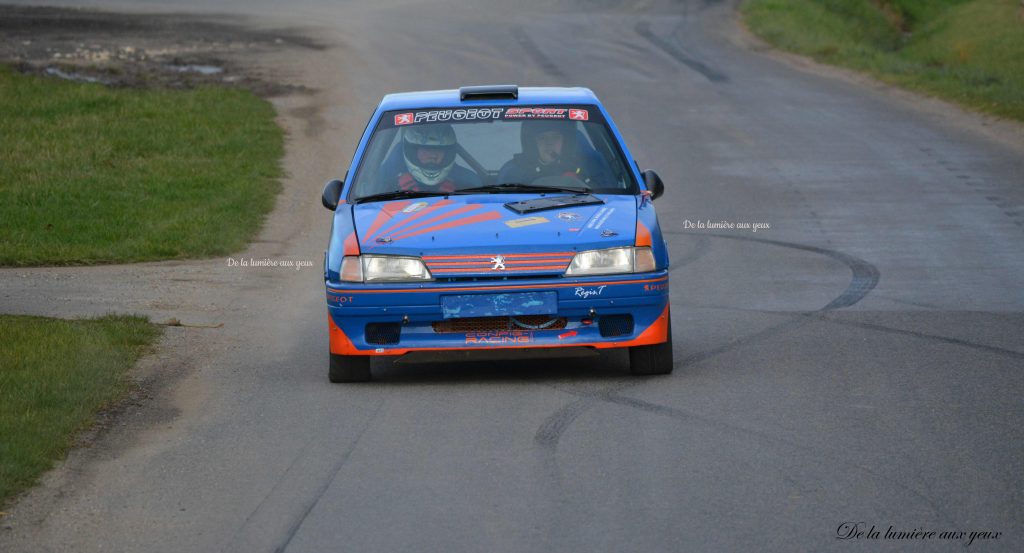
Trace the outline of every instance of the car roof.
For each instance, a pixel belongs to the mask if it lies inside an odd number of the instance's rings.
[[[440,107],[469,107],[483,105],[496,105],[505,106],[547,104],[601,104],[589,88],[577,87],[518,87],[518,99],[474,99],[460,100],[460,93],[458,89],[395,93],[386,95],[378,108],[383,111]]]

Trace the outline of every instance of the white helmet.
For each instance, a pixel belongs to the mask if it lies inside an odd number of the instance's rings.
[[[456,136],[453,128],[450,124],[441,123],[411,126],[402,128],[402,135],[405,165],[416,181],[429,186],[435,186],[444,181],[454,166],[456,151]],[[419,154],[420,148],[427,148],[433,150],[440,150],[443,154],[438,160],[423,161]]]

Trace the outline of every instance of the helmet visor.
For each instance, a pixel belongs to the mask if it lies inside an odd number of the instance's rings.
[[[404,150],[405,157],[409,162],[427,171],[436,171],[448,166],[454,162],[456,151],[456,145],[431,145],[415,144],[407,142],[404,144],[405,152]]]

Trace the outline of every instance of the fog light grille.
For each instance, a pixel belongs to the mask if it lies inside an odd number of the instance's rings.
[[[401,327],[400,323],[370,323],[366,325],[365,332],[367,343],[381,345],[396,344],[400,341]]]
[[[610,337],[632,335],[634,328],[634,323],[632,315],[626,314],[620,315],[609,315],[601,316],[598,322],[600,333],[602,337]]]

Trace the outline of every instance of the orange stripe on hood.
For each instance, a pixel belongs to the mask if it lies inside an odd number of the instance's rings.
[[[393,218],[396,213],[411,203],[410,201],[403,201],[385,205],[378,213],[376,218],[367,232],[364,242],[368,240],[384,223]]]
[[[429,232],[433,232],[455,227],[459,227],[496,219],[499,219],[503,216],[498,211],[491,211],[472,216],[421,229],[415,232],[410,232],[394,237],[397,239],[410,237]]]
[[[451,199],[442,199],[416,213],[413,214],[408,217],[397,222],[385,229],[380,231],[380,234],[385,236],[394,232],[398,229],[405,226],[413,221],[453,202]],[[368,235],[367,240],[373,239],[375,235]]]
[[[356,256],[360,255],[360,249],[358,241],[357,241],[355,232],[351,232],[345,239],[343,243],[343,254],[347,256]]]
[[[431,218],[406,228],[401,233],[392,236],[393,240],[421,233],[418,231],[414,233],[412,231],[438,222],[447,219],[481,208],[481,204],[470,204],[458,208],[451,211]]]

